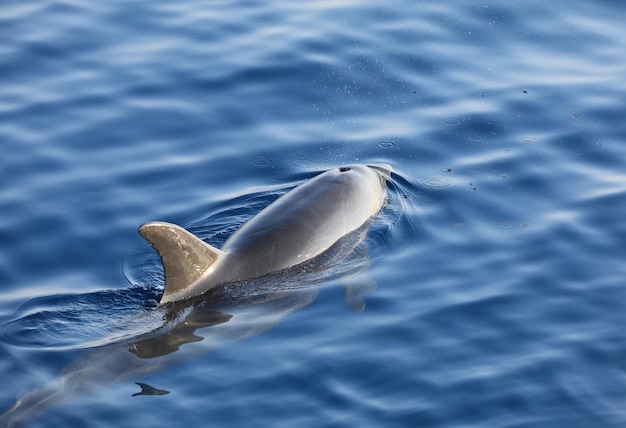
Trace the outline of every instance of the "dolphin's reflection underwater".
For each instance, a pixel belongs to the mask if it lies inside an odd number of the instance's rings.
[[[20,426],[31,421],[47,410],[73,398],[122,381],[134,380],[171,366],[200,356],[231,343],[260,334],[272,328],[286,315],[310,304],[317,296],[320,284],[337,280],[345,287],[347,303],[353,310],[360,311],[364,308],[363,296],[377,287],[364,273],[368,266],[367,248],[363,243],[375,214],[382,208],[386,199],[386,184],[391,168],[386,165],[372,167],[357,165],[327,171],[281,197],[240,229],[221,250],[213,249],[181,228],[165,223],[148,223],[149,227],[157,227],[156,233],[142,233],[158,251],[165,268],[166,285],[160,306],[154,309],[163,313],[163,325],[155,330],[121,342],[89,350],[78,360],[70,365],[53,381],[24,395],[0,417],[0,427]],[[218,264],[204,263],[194,251],[207,251],[204,245],[217,255]],[[163,395],[169,392],[140,382],[141,392],[133,395]],[[255,265],[232,267],[251,255],[258,261]],[[192,268],[175,266],[175,262],[183,265],[191,260]],[[267,243],[265,247],[259,245],[257,239]],[[282,244],[286,251],[274,250]],[[158,234],[164,227],[165,238]],[[297,219],[280,217],[298,215]]]

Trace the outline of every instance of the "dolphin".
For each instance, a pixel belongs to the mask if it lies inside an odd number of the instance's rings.
[[[323,253],[344,236],[360,228],[384,206],[386,199],[386,183],[392,170],[391,166],[386,164],[372,165],[357,164],[338,167],[322,173],[291,190],[268,206],[246,223],[228,239],[220,249],[211,246],[178,225],[157,221],[140,225],[139,232],[160,255],[165,275],[165,288],[160,301],[162,305],[198,296],[221,284],[252,279],[295,266],[307,261]]]
[[[32,421],[48,410],[69,400],[130,379],[136,379],[208,353],[234,342],[260,334],[276,326],[283,317],[312,303],[319,292],[315,287],[292,288],[293,283],[312,285],[318,280],[310,272],[334,267],[347,254],[353,254],[366,235],[370,218],[380,210],[386,201],[386,181],[390,178],[391,167],[387,165],[350,165],[324,172],[287,193],[259,213],[232,235],[220,249],[213,248],[179,226],[160,222],[148,223],[140,227],[140,232],[160,253],[166,276],[166,285],[160,306],[152,309],[164,318],[161,326],[120,341],[85,350],[56,377],[24,394],[0,417],[0,427],[17,427]],[[349,267],[340,280],[351,279],[346,290],[348,303],[353,310],[362,311],[364,307],[363,296],[377,286],[360,271],[363,266]],[[169,391],[138,382],[141,391],[131,395],[164,395]],[[140,310],[132,319],[140,323],[143,319]],[[201,303],[190,298],[201,294]],[[154,314],[150,311],[144,315],[153,320]],[[50,307],[43,305],[38,310],[49,311]]]

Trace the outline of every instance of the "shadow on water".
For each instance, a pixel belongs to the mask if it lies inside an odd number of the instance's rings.
[[[3,341],[11,346],[39,351],[79,351],[79,357],[65,368],[54,380],[23,395],[0,418],[0,426],[15,427],[32,421],[47,410],[71,399],[123,381],[133,380],[209,353],[228,344],[263,333],[276,325],[286,315],[307,306],[315,300],[321,286],[338,283],[345,289],[347,302],[352,310],[359,312],[365,309],[365,295],[376,289],[376,283],[365,274],[372,260],[383,254],[391,241],[392,232],[407,210],[407,182],[396,180],[390,182],[389,200],[384,210],[359,229],[341,239],[322,255],[291,268],[256,279],[221,285],[195,298],[162,306],[157,303],[163,287],[162,267],[152,252],[133,253],[126,257],[122,272],[132,287],[122,290],[109,290],[83,294],[46,296],[29,300],[17,308],[0,326]],[[214,228],[200,225],[189,227],[208,241],[223,241],[234,229],[224,219],[235,214],[235,223],[241,223],[256,213],[244,210],[243,206],[261,208],[261,204],[249,204],[250,200],[263,200],[264,193],[236,199],[229,207],[202,220],[203,224],[210,223]],[[144,383],[137,383],[142,389],[136,395],[163,395],[169,392]],[[267,195],[266,201],[276,197],[275,192]]]

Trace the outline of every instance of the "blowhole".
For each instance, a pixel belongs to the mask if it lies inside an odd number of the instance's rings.
[[[350,168],[348,167],[340,167],[339,170],[341,172],[345,172],[350,171]]]

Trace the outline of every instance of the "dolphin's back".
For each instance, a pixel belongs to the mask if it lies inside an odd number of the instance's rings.
[[[380,209],[384,201],[384,189],[380,183],[380,179],[376,177],[377,182],[370,186],[364,173],[370,171],[355,171],[353,167],[345,171],[333,174],[329,172],[322,174],[287,193],[265,209],[238,230],[225,244],[222,249],[226,253],[238,257],[241,270],[239,276],[255,277],[292,266],[312,258],[322,253],[343,236],[361,226]]]

